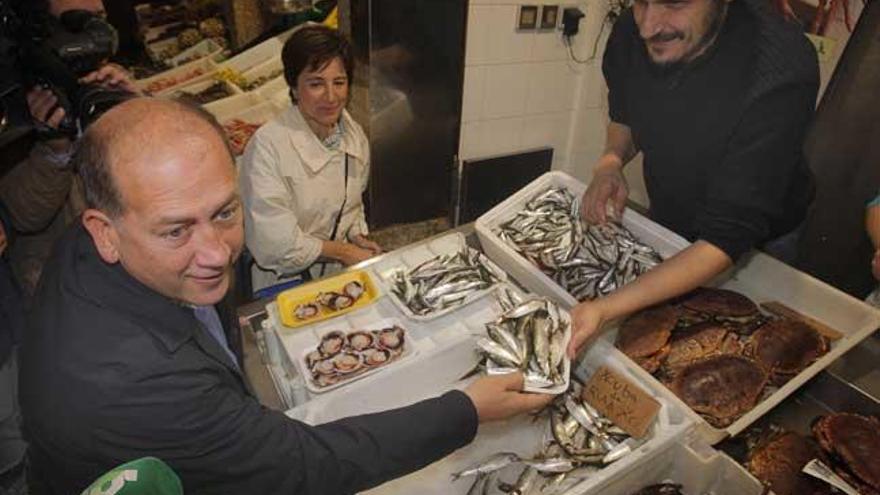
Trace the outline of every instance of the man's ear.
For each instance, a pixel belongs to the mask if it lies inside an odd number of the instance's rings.
[[[86,209],[82,215],[82,223],[91,236],[99,254],[106,263],[113,264],[119,262],[119,253],[118,249],[119,237],[115,226],[109,217],[104,213],[95,209]]]

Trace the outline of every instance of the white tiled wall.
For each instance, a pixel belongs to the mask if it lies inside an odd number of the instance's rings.
[[[545,0],[514,1],[510,0],[471,0],[468,15],[460,156],[463,160],[516,152],[546,146],[554,147],[554,169],[563,170],[585,181],[589,181],[591,167],[603,150],[607,110],[606,90],[601,71],[601,55],[610,26],[605,26],[595,58],[589,57],[604,18],[607,3],[603,0],[579,0],[568,2]],[[586,13],[580,24],[580,32],[575,38],[573,49],[577,58],[590,60],[583,64],[572,61],[559,30],[522,32],[515,29],[519,6],[523,3],[558,5],[562,7],[576,6]],[[640,163],[633,163],[627,169],[634,200],[644,202]]]

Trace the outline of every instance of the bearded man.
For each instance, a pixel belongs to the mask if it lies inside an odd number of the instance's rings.
[[[594,168],[592,181],[583,197],[581,213],[589,223],[604,223],[612,212],[620,217],[629,191],[621,169],[641,150],[652,219],[691,240],[693,244],[629,285],[604,298],[582,303],[575,308],[572,352],[582,345],[603,323],[686,292],[711,280],[752,248],[761,248],[788,263],[796,257],[796,235],[813,195],[813,182],[802,151],[805,134],[812,118],[819,83],[817,56],[801,29],[772,12],[767,0],[637,0],[616,22],[604,53],[603,70],[608,87],[609,116],[606,149]]]

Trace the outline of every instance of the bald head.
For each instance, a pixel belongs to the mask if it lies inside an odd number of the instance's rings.
[[[111,217],[116,217],[124,213],[126,205],[120,179],[150,173],[150,167],[158,167],[169,157],[181,153],[204,154],[206,147],[222,147],[229,156],[230,167],[233,161],[223,129],[213,116],[198,107],[172,100],[152,98],[136,98],[124,102],[107,111],[87,130],[79,141],[72,160],[83,181],[88,207],[102,211]]]
[[[194,305],[214,304],[224,296],[231,282],[231,269],[243,246],[243,226],[234,163],[221,129],[214,119],[201,110],[179,102],[157,99],[141,98],[127,101],[108,111],[86,132],[75,156],[85,186],[89,207],[83,212],[82,223],[89,232],[102,259],[109,264],[119,263],[133,277],[156,292],[172,299]]]

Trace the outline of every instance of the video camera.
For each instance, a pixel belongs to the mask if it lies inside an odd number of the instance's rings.
[[[41,138],[65,136],[74,137],[106,110],[133,95],[125,91],[107,89],[94,84],[79,84],[78,79],[96,70],[115,54],[118,48],[118,38],[115,29],[101,17],[87,11],[73,10],[62,13],[60,18],[49,16],[47,9],[34,7],[31,0],[0,0],[0,146],[35,128]],[[50,89],[58,96],[59,105],[64,108],[66,116],[57,130],[35,123],[29,111],[25,96],[28,90],[38,84]]]

